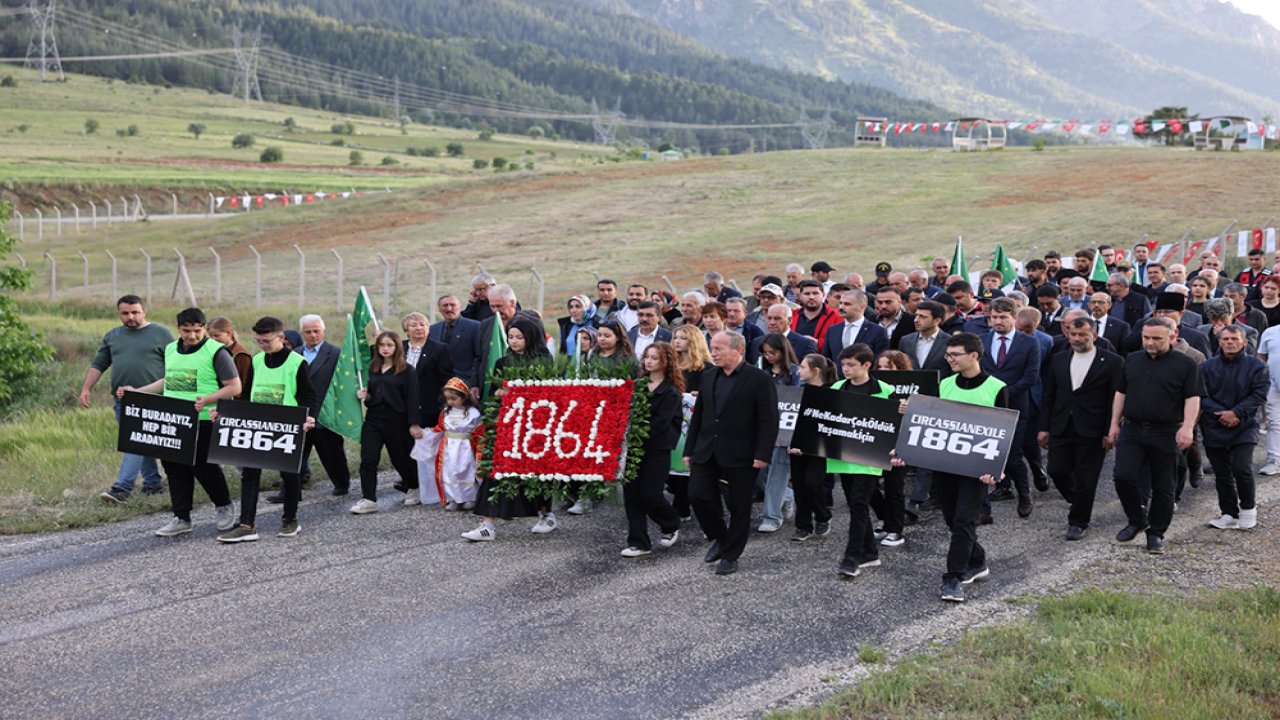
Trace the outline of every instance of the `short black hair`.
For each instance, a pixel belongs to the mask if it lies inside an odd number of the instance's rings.
[[[840,293],[847,292],[854,289],[851,286],[844,283],[834,283],[828,292],[838,292]]]
[[[1251,257],[1258,256],[1265,256],[1266,252],[1260,248],[1253,248],[1248,251],[1247,255]]]
[[[598,287],[603,284],[613,285],[616,289],[617,286],[617,282],[611,279],[599,279],[596,284],[597,288]]]
[[[1056,299],[1060,297],[1060,291],[1058,287],[1051,283],[1046,283],[1035,291],[1035,298],[1050,297]]]
[[[272,316],[264,316],[255,322],[251,329],[255,334],[262,335],[268,335],[280,333],[284,332],[284,322],[279,318]]]
[[[628,286],[628,291],[632,288],[639,288],[643,290],[647,296],[648,292],[647,286],[640,283],[634,283]]]
[[[870,364],[874,362],[875,356],[873,351],[869,345],[865,343],[856,343],[842,349],[839,355],[839,360],[843,361],[847,359],[852,359],[861,364]]]
[[[984,346],[980,337],[975,334],[966,332],[962,332],[954,335],[947,340],[946,347],[960,347],[967,353],[974,353],[981,355],[984,351]]]
[[[946,314],[946,309],[943,304],[933,300],[924,300],[917,307],[917,312],[922,311],[927,312],[939,321],[945,320]]]
[[[962,280],[958,280],[948,285],[945,289],[946,293],[950,294],[958,292],[963,292],[973,294],[972,286],[966,281]]]
[[[885,285],[879,287],[876,291],[876,295],[883,294],[891,292],[898,294],[900,299],[902,298],[902,293],[895,288],[894,286],[890,285]]]
[[[1031,259],[1026,262],[1024,266],[1024,270],[1047,270],[1047,265],[1042,259]]]
[[[190,307],[179,312],[176,317],[176,325],[180,326],[187,325],[197,325],[204,326],[208,323],[205,314],[200,308]]]
[[[658,305],[651,301],[647,301],[647,300],[642,302],[637,305],[637,311],[644,309],[651,309],[660,315],[660,310]]]
[[[1097,247],[1097,251],[1101,253],[1101,251],[1113,249],[1111,245],[1107,244],[1102,244]]]
[[[780,287],[784,285],[783,281],[780,277],[771,275],[766,275],[761,278],[762,285],[766,285],[771,284],[777,285]]]
[[[121,305],[139,305],[145,307],[144,301],[140,296],[133,294],[127,294],[120,297],[117,301],[117,308]]]
[[[796,287],[800,290],[803,290],[809,287],[816,287],[822,290],[822,284],[815,280],[811,279],[806,279],[798,283]]]
[[[1044,259],[1061,259],[1061,256],[1059,252],[1055,250],[1049,250],[1044,255]]]
[[[1088,328],[1096,334],[1097,330],[1095,321],[1090,317],[1074,317],[1064,325],[1067,326],[1063,329],[1079,329]]]
[[[1082,249],[1074,252],[1074,257],[1079,258],[1087,258],[1092,261],[1094,257],[1094,252],[1088,249]]]

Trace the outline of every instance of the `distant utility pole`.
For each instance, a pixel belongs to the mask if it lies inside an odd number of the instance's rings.
[[[829,131],[835,126],[829,111],[825,113],[820,121],[814,122],[802,111],[802,117],[800,129],[804,142],[809,149],[824,149],[826,145]]]
[[[618,127],[622,118],[620,107],[621,100],[619,97],[612,113],[602,114],[595,99],[592,100],[592,124],[597,143],[611,147],[615,141]]]
[[[25,68],[39,67],[41,82],[46,81],[48,70],[57,71],[60,81],[65,79],[54,35],[55,7],[55,0],[28,0],[28,12],[32,19],[32,33],[24,64]]]
[[[393,106],[393,120],[398,124],[402,115],[400,93],[400,82],[398,76],[394,76]]]
[[[257,66],[261,40],[261,28],[255,29],[252,38],[252,46],[247,52],[242,46],[242,41],[240,29],[236,28],[232,30],[232,40],[235,54],[236,72],[234,78],[232,96],[242,95],[244,100],[247,104],[253,97],[262,103],[262,97],[257,75]]]

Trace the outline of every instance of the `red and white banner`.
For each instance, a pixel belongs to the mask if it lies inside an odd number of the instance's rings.
[[[351,190],[333,194],[320,191],[305,194],[297,193],[293,194],[283,193],[264,193],[260,195],[226,196],[218,196],[214,197],[216,209],[221,209],[225,206],[234,209],[251,208],[249,207],[264,208],[270,205],[279,204],[283,206],[310,204],[328,199],[359,197],[363,192]]]
[[[634,382],[629,380],[562,380],[528,381],[513,380],[503,383],[504,392],[497,417],[495,446],[493,452],[493,475],[495,479],[532,476],[548,481],[615,481],[622,476],[626,450],[625,446]]]

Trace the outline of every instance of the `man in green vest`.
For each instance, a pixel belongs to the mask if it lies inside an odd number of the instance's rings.
[[[943,576],[942,600],[953,602],[964,602],[963,586],[990,576],[984,549],[978,542],[976,532],[978,517],[984,498],[997,479],[989,474],[976,478],[935,470],[933,474],[934,492],[951,534],[946,571]],[[983,372],[981,368],[981,357],[984,350],[982,340],[973,333],[958,333],[946,341],[945,357],[953,373],[941,381],[938,394],[942,399],[991,407],[1008,407],[1008,395],[1004,382]]]
[[[846,549],[838,568],[840,574],[850,577],[857,577],[863,568],[879,566],[878,547],[870,517],[870,499],[878,484],[883,471],[879,468],[827,458],[827,473],[839,476],[851,515]],[[844,378],[831,386],[834,390],[888,399],[893,393],[893,387],[870,376],[870,370],[875,357],[871,347],[864,343],[856,343],[842,349],[839,356]]]
[[[169,490],[174,517],[154,534],[165,538],[192,532],[191,514],[195,480],[199,482],[216,506],[218,530],[228,530],[235,525],[235,511],[221,467],[206,460],[212,432],[210,412],[219,400],[235,398],[241,391],[241,383],[231,355],[224,345],[208,338],[205,315],[199,308],[186,308],[176,316],[179,339],[165,347],[164,377],[142,387],[121,386],[116,393],[120,398],[127,389],[153,393],[160,391],[166,396],[192,401],[199,414],[196,464],[192,466],[165,460],[162,464],[169,481]]]
[[[303,431],[309,431],[314,427],[321,400],[311,385],[309,369],[302,355],[289,349],[284,342],[284,322],[278,318],[267,316],[258,320],[252,328],[255,341],[262,351],[252,358],[251,368],[244,385],[242,398],[255,403],[307,408],[309,413]],[[218,535],[218,540],[225,543],[255,542],[259,537],[256,527],[256,511],[262,471],[257,468],[243,468],[241,475],[241,511],[238,525]],[[295,537],[301,529],[296,516],[301,493],[300,474],[281,472],[283,492],[283,515],[278,537]]]

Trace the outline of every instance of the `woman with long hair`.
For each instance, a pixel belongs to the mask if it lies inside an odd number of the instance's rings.
[[[770,373],[776,384],[788,386],[795,386],[800,384],[799,373],[799,362],[791,344],[785,335],[777,333],[769,333],[763,337],[760,350],[761,368]]]
[[[599,365],[614,365],[619,364],[626,365],[638,372],[639,368],[627,332],[620,322],[613,320],[609,320],[598,327],[596,331],[596,345],[589,358],[590,362]]]
[[[252,357],[247,349],[239,340],[232,321],[228,318],[223,316],[216,316],[209,320],[208,329],[208,334],[210,338],[226,347],[232,357],[241,381],[242,387],[247,383],[252,362]]]
[[[903,535],[905,526],[906,503],[905,488],[908,467],[904,466],[896,466],[884,471],[882,485],[876,487],[870,499],[870,506],[879,522],[874,531],[876,541],[887,547],[897,547],[904,543]],[[909,371],[913,369],[909,358],[905,353],[895,350],[885,350],[876,358],[875,371]]]
[[[664,342],[656,342],[645,349],[643,367],[650,394],[649,436],[644,443],[644,453],[635,479],[624,486],[624,505],[628,522],[628,545],[621,553],[623,557],[633,558],[649,554],[651,550],[647,521],[651,520],[658,525],[661,533],[658,546],[665,549],[674,545],[679,535],[680,517],[663,495],[663,485],[670,469],[671,453],[679,440],[682,421],[683,376],[676,368],[676,354],[671,345]]]
[[[672,331],[672,346],[676,353],[677,361],[676,366],[684,380],[685,392],[697,396],[703,371],[712,366],[710,353],[703,332],[695,326],[682,325]],[[673,474],[668,477],[668,490],[673,494],[673,504],[682,521],[692,518],[691,506],[688,498],[689,474]]]
[[[790,478],[790,457],[787,446],[776,446],[769,466],[761,470],[756,487],[763,487],[764,499],[761,522],[758,532],[771,533],[779,530],[788,516],[794,515],[794,490],[787,486]],[[760,348],[760,362],[762,369],[769,373],[775,384],[782,386],[796,386],[800,385],[799,368],[794,351],[786,335],[770,333],[763,336]]]
[[[418,488],[418,475],[416,462],[410,456],[415,439],[423,436],[417,373],[405,360],[404,348],[399,335],[392,331],[383,331],[377,335],[365,387],[357,391],[357,397],[364,401],[367,410],[361,433],[360,468],[362,498],[349,511],[354,514],[370,514],[378,511],[376,494],[378,465],[384,447],[404,486],[411,491]]]
[[[1260,297],[1245,303],[1262,311],[1267,319],[1268,327],[1274,327],[1280,324],[1280,278],[1275,275],[1269,275],[1260,281],[1258,286]]]
[[[798,450],[790,449],[791,477],[796,503],[795,529],[792,540],[800,543],[814,537],[825,537],[830,531],[831,508],[825,500],[829,492],[825,487],[826,462],[824,458],[804,455]],[[834,383],[836,378],[834,366],[825,356],[815,353],[806,355],[799,365],[799,376],[804,384],[820,387],[827,387]]]

